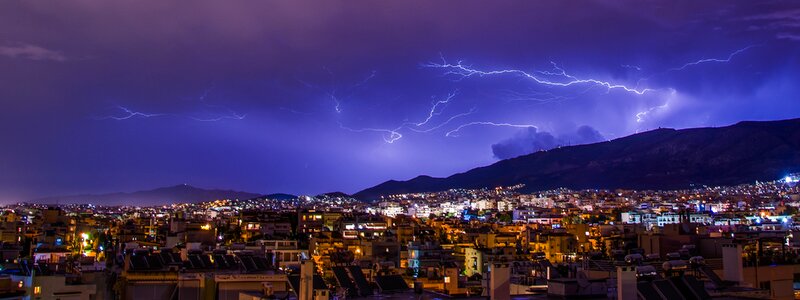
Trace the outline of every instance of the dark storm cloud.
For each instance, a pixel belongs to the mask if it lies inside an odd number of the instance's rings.
[[[0,3],[0,191],[0,201],[16,201],[41,195],[128,190],[181,183],[264,192],[316,193],[337,190],[351,192],[388,179],[411,178],[421,173],[442,176],[494,161],[491,145],[517,131],[516,127],[483,125],[463,127],[456,136],[445,134],[468,123],[537,126],[541,131],[519,133],[529,143],[521,150],[511,141],[497,158],[549,147],[615,137],[658,127],[718,126],[745,119],[769,119],[798,117],[798,62],[797,2],[780,1],[587,1],[571,3],[560,1],[382,1],[118,1],[82,0],[67,2],[37,1],[5,1]],[[453,78],[440,69],[419,67],[440,55],[481,69],[516,69],[559,73],[551,61],[570,75],[652,90],[641,95],[586,83],[567,87],[545,86],[514,75]],[[713,61],[670,70],[706,58],[721,58],[750,45],[755,46],[725,62]],[[434,105],[452,92],[457,95],[446,104]],[[389,145],[384,139],[395,134],[403,135]],[[589,124],[578,131],[571,124]],[[424,126],[414,126],[432,116]]]
[[[585,125],[580,127],[575,131],[574,140],[576,144],[585,144],[599,142],[605,140],[605,139],[600,132],[590,126]],[[567,136],[568,141],[572,141],[572,136]]]
[[[519,132],[513,137],[502,141],[496,144],[492,145],[492,150],[495,157],[499,159],[506,159],[528,154],[539,151],[548,150],[560,146],[560,140],[556,139],[553,135],[548,132],[539,132],[538,129],[532,127],[524,129]]]
[[[492,151],[495,157],[499,159],[508,159],[540,151],[544,151],[563,146],[587,144],[606,140],[597,130],[589,126],[584,125],[571,132],[555,137],[551,132],[544,132],[532,127],[520,130],[512,137],[492,145]]]

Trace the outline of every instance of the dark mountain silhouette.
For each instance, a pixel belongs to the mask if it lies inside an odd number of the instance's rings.
[[[479,188],[525,184],[523,191],[528,192],[564,187],[575,189],[614,189],[618,188],[641,189],[680,189],[703,185],[730,185],[779,179],[787,173],[800,171],[800,118],[782,121],[742,122],[727,127],[682,129],[658,129],[600,143],[566,147],[543,151],[497,162],[493,164],[443,178],[420,176],[407,181],[389,181],[356,193],[355,197],[365,200],[375,199],[380,196],[400,193],[440,191],[455,188]]]
[[[229,190],[209,189],[203,189],[183,184],[175,186],[159,188],[151,190],[133,192],[131,193],[117,193],[86,195],[60,196],[43,198],[32,201],[36,203],[55,204],[64,204],[73,203],[115,206],[119,205],[146,206],[162,205],[176,203],[196,203],[206,201],[211,201],[221,199],[250,199],[260,196],[260,194]]]

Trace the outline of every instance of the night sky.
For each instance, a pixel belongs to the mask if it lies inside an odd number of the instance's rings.
[[[421,174],[444,176],[537,150],[605,140],[660,127],[725,126],[743,120],[770,120],[800,117],[800,3],[790,1],[322,1],[2,1],[0,9],[0,203],[52,195],[131,191],[185,183],[201,187],[306,194],[334,191],[354,192],[390,179],[408,179]]]

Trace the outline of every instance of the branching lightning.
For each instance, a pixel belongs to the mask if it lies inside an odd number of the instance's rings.
[[[336,98],[335,91],[334,92],[327,94],[334,103],[334,110],[337,114],[341,114],[342,110],[341,109],[341,103],[337,97]]]
[[[579,78],[569,74],[563,69],[553,63],[556,72],[544,71],[540,71],[528,72],[518,69],[480,70],[464,64],[461,60],[454,64],[448,62],[442,57],[442,63],[431,63],[423,64],[422,67],[445,69],[444,75],[450,75],[457,76],[459,80],[474,76],[482,76],[503,75],[508,74],[521,76],[529,79],[539,84],[550,86],[567,87],[584,84],[591,84],[605,87],[609,90],[614,89],[619,89],[641,95],[652,90],[646,89],[634,88],[623,85],[591,78]],[[554,81],[555,77],[563,79],[562,81]],[[554,77],[552,80],[546,77]],[[539,74],[545,76],[539,76],[534,74]]]
[[[634,87],[593,78],[581,78],[569,73],[554,62],[551,62],[553,70],[540,70],[526,71],[519,69],[481,69],[466,65],[461,60],[451,64],[442,56],[440,64],[434,62],[421,65],[427,68],[445,69],[444,76],[455,76],[458,81],[470,77],[476,77],[510,75],[515,75],[531,80],[539,85],[559,87],[567,87],[587,84],[594,86],[602,86],[608,90],[617,89],[636,94],[642,95],[654,89],[640,88],[641,79]],[[536,91],[532,93],[522,93],[512,92],[511,97],[506,97],[511,101],[535,101],[541,103],[548,103],[572,98],[568,96]],[[724,58],[706,58],[687,63],[679,67],[669,69],[666,71],[678,71],[693,66],[706,63],[728,63],[736,56],[756,46],[752,45],[734,51]],[[532,125],[487,122],[469,122],[461,125],[445,134],[448,136],[456,136],[459,131],[466,127],[479,125],[513,127],[536,127]],[[651,107],[646,110],[636,113],[636,122],[641,123],[645,121],[646,117],[654,112],[668,107],[669,100],[662,105]],[[634,65],[622,65],[620,67],[641,71],[641,67]],[[673,96],[676,91],[672,90]],[[588,91],[591,87],[583,92]]]
[[[551,62],[553,70],[536,70],[530,72],[518,69],[482,70],[466,65],[461,61],[450,63],[442,56],[442,62],[423,64],[422,67],[444,69],[444,76],[456,76],[458,80],[476,76],[480,77],[498,75],[517,75],[541,85],[559,87],[567,87],[583,85],[591,85],[581,93],[585,93],[594,86],[603,86],[609,91],[613,89],[618,89],[638,95],[642,95],[652,90],[645,88],[637,88],[592,78],[580,78],[569,73],[554,62]],[[535,101],[541,103],[548,103],[572,98],[566,96],[553,94],[548,92],[535,92],[531,94],[516,93],[510,101]],[[534,125],[528,124],[501,123],[486,121],[464,123],[444,134],[448,137],[455,137],[462,129],[473,126],[488,126],[522,128],[538,128]]]
[[[241,120],[245,119],[246,115],[247,114],[237,114],[232,111],[231,110],[230,115],[226,115],[210,118],[202,118],[190,116],[189,118],[196,121],[209,122],[214,122],[223,120],[227,119],[236,120]]]
[[[420,133],[426,133],[434,131],[441,128],[454,120],[471,114],[475,112],[475,108],[472,108],[470,111],[454,115],[438,125],[427,129],[419,129],[414,127],[417,123],[404,123],[396,128],[392,129],[376,128],[362,128],[356,129],[344,126],[343,124],[339,123],[340,128],[353,132],[376,132],[383,133],[383,138],[385,142],[391,144],[404,137],[400,132],[401,130],[406,129]]]
[[[336,88],[336,79],[334,73],[328,67],[323,67],[324,70],[330,74],[331,78],[331,89],[326,93],[329,99],[333,102],[334,110],[337,114],[341,114],[343,110],[342,107],[342,99],[337,95],[338,91]],[[345,94],[344,99],[348,98],[354,95],[359,88],[365,85],[372,79],[376,77],[378,71],[372,70],[368,76],[361,80],[357,83],[350,86],[344,89]],[[316,88],[316,86],[302,80],[296,79],[307,87],[312,88]]]
[[[659,106],[652,107],[644,111],[639,112],[635,115],[636,117],[636,121],[637,123],[641,123],[645,121],[645,117],[649,114],[657,110],[664,109],[668,107],[668,102],[664,104]]]
[[[670,97],[661,105],[648,108],[647,110],[641,111],[635,114],[636,120],[637,123],[641,123],[645,121],[648,115],[656,111],[666,109],[669,107],[670,100],[674,98],[677,93],[677,91],[673,89],[671,89],[670,93]]]
[[[685,68],[705,63],[726,63],[731,61],[735,56],[744,52],[754,47],[756,47],[759,45],[752,45],[739,49],[731,53],[725,58],[708,58],[702,59],[695,61],[686,63],[679,67],[670,68],[669,71],[677,71],[685,69]]]
[[[395,129],[370,128],[362,128],[356,129],[345,126],[339,122],[339,127],[346,130],[359,133],[362,132],[376,132],[383,133],[383,138],[385,142],[391,144],[398,140],[404,136],[398,132],[402,127],[402,126]]]
[[[537,126],[528,124],[520,124],[502,123],[498,123],[486,121],[480,121],[476,122],[471,122],[463,124],[452,130],[447,132],[445,136],[449,137],[453,137],[458,136],[457,134],[461,129],[472,126],[476,126],[480,125],[487,126],[503,127],[526,128],[538,128]]]
[[[133,118],[147,118],[164,116],[166,114],[154,113],[146,113],[135,111],[123,106],[117,106],[117,108],[123,111],[126,115],[118,116],[113,116],[97,117],[94,119],[101,120],[106,120],[111,119],[120,121],[123,120],[127,120]]]
[[[449,62],[442,55],[441,62],[433,62],[420,65],[426,68],[443,69],[443,76],[452,76],[458,81],[471,77],[484,77],[510,75],[529,80],[538,86],[555,87],[585,87],[579,94],[586,93],[592,89],[598,87],[604,88],[608,91],[619,90],[637,95],[643,95],[657,90],[640,86],[642,79],[634,86],[604,80],[597,78],[577,76],[569,73],[555,62],[551,62],[552,69],[548,70],[497,69],[484,69],[465,64],[461,61]],[[406,122],[395,128],[369,128],[355,129],[340,125],[344,129],[355,132],[382,132],[387,143],[393,143],[403,137],[402,130],[425,133],[437,130],[453,123],[454,121],[474,113],[474,106],[470,111],[452,115],[446,120],[434,126],[428,126],[436,117],[444,113],[444,109],[454,98],[457,93],[451,93],[446,98],[433,102],[425,118],[418,122]],[[506,98],[509,101],[531,101],[541,103],[549,103],[572,99],[576,98],[578,94],[568,94],[545,91],[533,91],[529,93],[510,91]],[[487,121],[474,121],[461,124],[446,132],[444,136],[451,137],[458,136],[460,132],[466,128],[476,126],[485,126],[523,128],[538,128],[535,125]],[[683,70],[692,66],[708,63],[725,63],[729,62],[738,55],[756,46],[752,45],[737,50],[722,58],[706,58],[687,63],[682,66],[668,69],[664,72]],[[635,114],[636,123],[642,123],[654,112],[668,108],[670,100],[668,98],[662,105],[651,107]],[[334,93],[329,93],[329,97],[335,102],[335,112],[341,113],[340,102]],[[643,71],[641,66],[624,64],[620,67],[637,71]],[[354,87],[363,85],[374,76],[374,72],[369,76]],[[673,96],[676,90],[671,89]]]
[[[443,113],[444,108],[440,108],[445,106],[453,100],[457,94],[457,91],[454,91],[441,100],[435,101],[430,108],[424,120],[417,122],[405,122],[394,128],[353,128],[345,126],[340,122],[338,127],[353,132],[376,132],[383,133],[383,140],[388,143],[393,143],[403,137],[401,131],[406,129],[414,132],[423,133],[431,132],[439,129],[457,119],[471,114],[475,112],[475,107],[466,112],[453,115],[444,121],[435,126],[424,128],[431,123],[432,120]]]
[[[187,116],[192,120],[204,122],[214,122],[228,119],[231,120],[242,120],[246,118],[246,114],[240,114],[228,107],[223,105],[213,104],[208,103],[204,100],[208,95],[211,89],[208,89],[200,98],[200,102],[204,104],[206,107],[224,110],[228,113],[224,114],[211,114],[211,116],[204,117],[192,116]]]
[[[205,100],[213,88],[206,89],[198,98],[203,105],[214,110],[223,110],[227,112],[223,113],[206,111],[206,114],[200,113],[145,113],[132,110],[124,106],[118,105],[117,108],[122,111],[125,115],[113,115],[102,117],[95,117],[96,120],[114,120],[121,121],[136,118],[146,118],[166,116],[180,117],[202,122],[213,122],[225,120],[242,120],[246,118],[246,114],[241,114],[237,113],[228,107],[223,105],[209,104]]]
[[[419,127],[423,126],[429,122],[434,116],[441,114],[442,113],[436,111],[439,106],[448,104],[455,96],[457,92],[456,90],[455,92],[451,93],[443,100],[436,101],[431,108],[427,117],[424,121],[417,123],[413,124],[418,127]]]
[[[377,73],[374,69],[366,78],[356,84],[351,87],[351,89],[355,89],[364,85],[369,81],[375,77]]]
[[[475,106],[468,111],[468,112],[457,114],[452,116],[447,120],[434,127],[433,127],[426,129],[419,129],[411,127],[408,128],[409,130],[422,133],[426,133],[429,132],[434,131],[448,124],[456,119],[467,116],[473,114],[476,110]]]

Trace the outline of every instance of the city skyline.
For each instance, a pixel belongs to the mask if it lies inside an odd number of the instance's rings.
[[[56,195],[129,191],[186,183],[197,186],[269,193],[316,194],[335,191],[352,193],[391,179],[409,179],[418,175],[447,176],[502,159],[559,146],[603,141],[661,127],[682,128],[729,125],[744,120],[773,120],[799,117],[798,61],[800,5],[789,2],[635,2],[595,1],[574,5],[552,2],[438,3],[305,2],[248,4],[204,2],[158,3],[84,1],[73,3],[11,2],[0,4],[0,112],[0,203]]]

